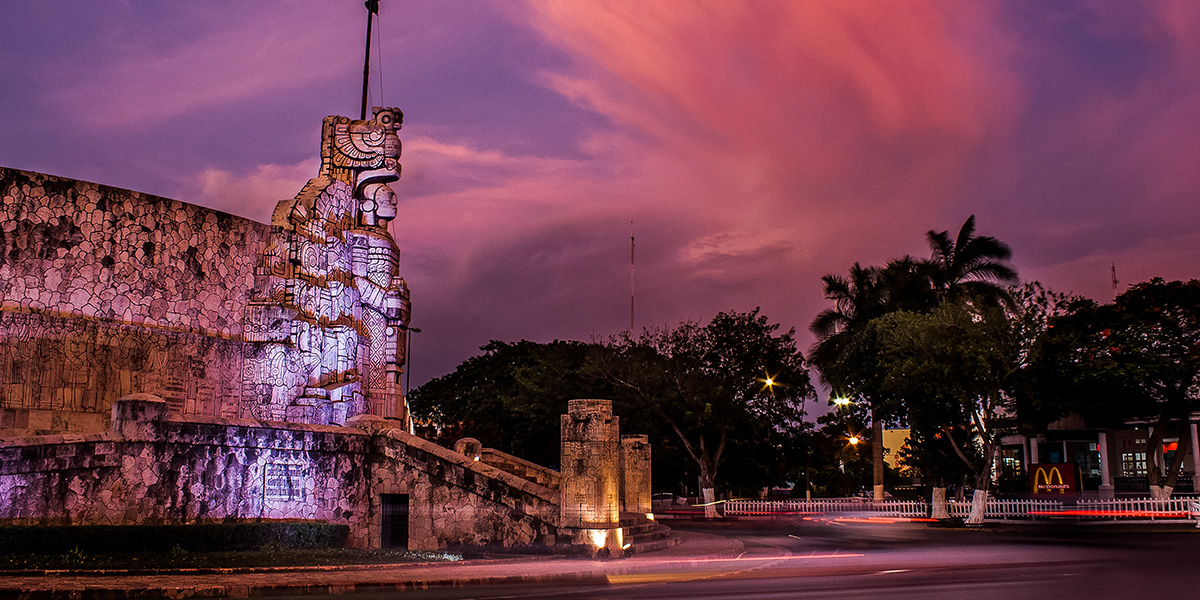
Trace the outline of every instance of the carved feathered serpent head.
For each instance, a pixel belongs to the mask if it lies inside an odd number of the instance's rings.
[[[396,216],[396,199],[394,191],[386,185],[400,179],[400,167],[401,144],[397,132],[402,126],[403,114],[398,108],[374,107],[372,120],[354,120],[339,116],[326,117],[323,123],[321,176],[344,181],[353,186],[365,224],[374,225],[390,220]]]

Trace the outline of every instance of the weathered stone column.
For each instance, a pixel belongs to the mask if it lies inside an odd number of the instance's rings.
[[[621,454],[622,511],[633,513],[648,514],[652,512],[651,458],[651,448],[647,435],[622,435],[621,440]]]
[[[1039,464],[1039,456],[1038,439],[1036,435],[1029,437],[1030,454],[1029,459],[1029,464],[1034,465]]]
[[[618,418],[613,416],[611,401],[600,399],[578,399],[569,401],[567,414],[561,417],[561,450],[560,529],[571,545],[586,548],[594,554],[622,555],[623,541],[619,525],[619,480],[618,467],[620,447]]]
[[[1099,495],[1101,499],[1113,499],[1115,496],[1110,467],[1111,463],[1107,445],[1107,433],[1103,431],[1098,433],[1098,449],[1100,457],[1100,463],[1101,483],[1099,489]]]

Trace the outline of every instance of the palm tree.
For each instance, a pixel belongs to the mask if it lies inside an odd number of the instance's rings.
[[[1011,309],[1016,303],[1004,285],[1019,280],[1016,271],[1007,262],[1013,255],[1009,246],[992,236],[975,236],[975,218],[972,214],[963,224],[954,240],[950,239],[948,231],[928,231],[926,237],[932,252],[929,260],[924,262],[923,268],[936,297],[937,304],[979,302],[985,307],[997,307],[1002,305]],[[972,502],[971,520],[981,519],[983,507],[986,502],[986,489],[977,490]],[[938,508],[944,500],[945,488],[938,486],[932,491],[935,514],[942,511]]]
[[[853,330],[884,313],[883,293],[879,286],[882,270],[877,267],[864,267],[857,262],[849,269],[849,277],[829,274],[822,277],[824,297],[834,302],[834,306],[820,312],[809,327],[819,340],[810,351],[810,360],[815,363],[831,364],[841,354],[840,350]]]
[[[903,267],[893,268],[864,267],[856,262],[850,269],[848,278],[830,274],[822,277],[825,298],[833,301],[835,305],[820,312],[809,327],[818,338],[818,342],[810,349],[809,361],[818,367],[821,381],[833,390],[846,387],[848,380],[856,378],[852,371],[857,365],[843,359],[847,346],[869,321],[889,312],[899,297],[896,293],[900,282],[910,283],[916,278],[903,276],[901,270],[912,273],[917,271],[909,266],[917,264],[909,259]],[[867,398],[871,413],[872,431],[872,444],[875,498],[882,499],[883,475],[882,422],[871,399]]]
[[[1015,270],[1007,263],[1012,253],[1008,245],[990,236],[975,236],[975,218],[972,214],[961,227],[956,238],[951,241],[948,231],[936,232],[930,229],[926,236],[932,251],[931,258],[925,262],[926,275],[932,288],[938,292],[940,302],[957,301],[967,298],[973,298],[989,304],[1011,304],[1012,300],[1003,284],[1016,282],[1018,278]]]

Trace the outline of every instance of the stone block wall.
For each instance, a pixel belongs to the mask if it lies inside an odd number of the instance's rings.
[[[399,384],[411,311],[407,285],[399,273],[400,253],[386,226],[396,216],[395,193],[387,185],[398,180],[400,110],[380,107],[369,121],[329,116],[322,131],[322,170],[293,198],[279,202],[269,225],[157,196],[0,167],[0,436],[99,430],[114,400],[132,392],[148,392],[163,396],[177,413],[340,425],[357,414],[370,414],[407,421],[407,406]]]
[[[242,375],[245,362],[263,353],[266,347],[238,340],[193,333],[143,327],[100,319],[63,317],[44,313],[0,311],[0,436],[38,435],[56,432],[104,431],[114,400],[139,390],[161,396],[177,413],[237,417],[250,413],[256,398],[243,396]]]
[[[3,310],[87,317],[218,337],[241,337],[243,320],[254,282],[252,277],[270,237],[270,226],[198,206],[128,190],[0,167],[0,306]]]
[[[410,499],[409,536],[411,547],[416,549],[473,548],[544,552],[566,543],[559,535],[559,498],[557,492],[419,438],[397,428],[386,428],[373,439],[378,454],[387,459],[378,461],[373,484],[378,494],[390,493],[408,494]],[[379,524],[377,513],[371,528],[377,529]],[[403,476],[407,473],[419,473],[419,476]]]
[[[187,420],[168,413],[166,403],[152,396],[143,395],[114,405],[113,430],[101,433],[47,436],[0,441],[0,521],[31,524],[82,524],[185,523],[210,520],[307,519],[343,524],[365,532],[367,480],[365,461],[369,438],[361,432],[331,426],[299,425],[195,416]]]
[[[0,440],[0,522],[23,524],[72,524],[188,523],[201,521],[303,519],[349,525],[353,546],[380,546],[380,494],[409,494],[409,546],[415,549],[482,547],[496,549],[548,548],[560,543],[557,530],[558,494],[410,435],[379,418],[358,418],[354,428],[179,415],[169,412],[166,402],[149,395],[138,395],[115,403],[111,431]]]
[[[270,238],[270,226],[205,208],[142,193],[0,167],[0,435],[25,435],[53,431],[102,431],[113,401],[135,391],[153,392],[167,399],[177,412],[231,416],[241,415],[243,360],[261,351],[242,344],[245,311],[253,293],[253,272]]]

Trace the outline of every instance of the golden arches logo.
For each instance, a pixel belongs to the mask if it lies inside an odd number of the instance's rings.
[[[1048,469],[1044,467],[1038,467],[1035,473],[1034,480],[1034,493],[1045,491],[1050,492],[1058,491],[1063,494],[1072,487],[1064,482],[1060,468],[1055,466]]]

